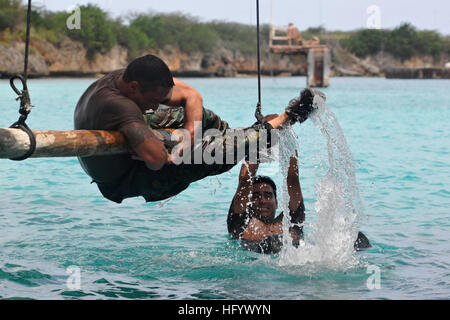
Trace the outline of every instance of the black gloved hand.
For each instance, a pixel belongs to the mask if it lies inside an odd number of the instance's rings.
[[[303,123],[315,109],[313,105],[314,96],[319,95],[325,99],[325,95],[321,92],[314,89],[307,88],[302,90],[300,96],[295,98],[290,101],[285,109],[285,111],[291,121],[291,125],[296,122]]]

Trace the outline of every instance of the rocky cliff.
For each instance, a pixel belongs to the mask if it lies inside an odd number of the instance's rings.
[[[121,68],[127,64],[127,49],[117,46],[104,55],[97,54],[92,59],[88,59],[86,55],[87,51],[81,43],[76,41],[67,40],[56,46],[47,41],[32,41],[30,45],[29,60],[29,73],[30,77],[54,76],[89,76],[101,73],[106,73]],[[1,77],[8,77],[13,74],[23,71],[24,49],[24,43],[15,42],[7,45],[0,45],[0,73]]]
[[[129,60],[127,49],[117,45],[112,48],[108,53],[95,55],[92,59],[88,59],[86,53],[87,51],[81,43],[73,40],[66,40],[57,46],[47,41],[32,41],[30,45],[29,62],[29,77],[62,76],[90,76],[109,72],[126,66]],[[222,77],[231,77],[248,74],[254,74],[257,69],[256,57],[236,51],[234,52],[221,48],[211,53],[195,53],[187,54],[173,47],[167,47],[157,51],[149,52],[157,55],[163,59],[177,76],[196,76],[205,77],[209,76]],[[0,44],[0,77],[5,78],[13,74],[19,73],[23,70],[24,48],[24,43],[19,42]],[[278,75],[283,73],[296,74],[304,74],[306,70],[304,65],[296,63],[291,57],[273,56],[262,60],[261,65],[263,74],[269,74]]]
[[[383,77],[391,73],[392,70],[412,70],[430,68],[444,69],[447,61],[449,61],[449,57],[441,57],[440,59],[436,59],[431,56],[415,56],[410,59],[403,61],[396,58],[390,54],[385,52],[380,52],[375,55],[371,55],[364,58],[359,58],[342,47],[338,43],[331,46],[330,48],[332,60],[332,76],[379,76]]]
[[[30,77],[55,76],[93,76],[106,73],[126,66],[129,60],[127,49],[116,45],[108,52],[104,54],[97,54],[91,59],[87,59],[86,50],[80,42],[69,40],[65,40],[57,46],[47,41],[32,41],[30,45],[29,68]],[[219,77],[232,77],[256,74],[257,66],[256,56],[220,48],[211,53],[184,53],[173,47],[166,47],[155,52],[149,52],[159,56],[165,61],[176,76]],[[399,61],[388,54],[382,53],[362,59],[358,58],[337,44],[331,44],[330,48],[332,60],[331,76],[385,76],[386,71],[395,68],[430,68],[443,67],[446,62],[444,58],[437,62],[431,57],[415,57],[406,61]],[[267,48],[262,48],[261,70],[264,75],[306,75],[306,63],[305,58],[269,54]],[[23,70],[24,48],[24,43],[19,42],[0,44],[0,77],[6,78]]]

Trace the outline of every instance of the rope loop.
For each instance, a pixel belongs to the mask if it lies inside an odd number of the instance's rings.
[[[28,158],[35,152],[36,148],[36,138],[33,132],[32,131],[24,121],[20,122],[20,118],[19,120],[10,126],[10,128],[15,128],[20,129],[27,133],[29,137],[30,141],[30,146],[27,152],[22,156],[14,158],[10,158],[10,160],[19,161],[20,161],[24,160]]]

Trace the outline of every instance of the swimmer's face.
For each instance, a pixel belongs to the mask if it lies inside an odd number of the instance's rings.
[[[271,222],[275,217],[276,210],[278,206],[274,191],[271,185],[266,183],[258,183],[253,186],[251,198],[252,206],[257,217],[261,220],[265,222]]]

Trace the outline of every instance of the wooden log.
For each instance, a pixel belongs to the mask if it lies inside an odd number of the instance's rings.
[[[132,153],[128,146],[124,136],[119,132],[96,130],[77,130],[63,131],[41,130],[33,130],[36,140],[36,151],[30,156],[34,158],[43,157],[70,157],[79,156],[81,157]],[[29,136],[23,130],[12,128],[0,128],[0,158],[7,159],[23,156],[29,148],[30,144]],[[181,141],[181,135],[172,135],[174,129],[159,129],[153,130],[160,141],[164,143],[169,150],[176,144]]]

